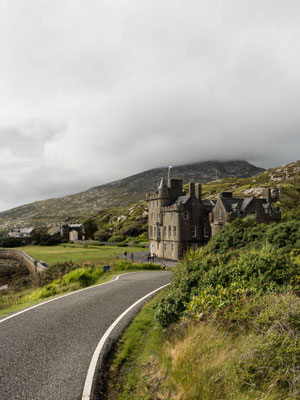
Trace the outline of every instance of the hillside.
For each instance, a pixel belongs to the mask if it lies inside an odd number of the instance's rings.
[[[262,172],[250,178],[227,178],[207,183],[203,187],[203,197],[212,199],[217,197],[223,191],[232,191],[234,195],[243,197],[260,196],[264,187],[268,187],[273,190],[275,206],[280,206],[283,213],[292,213],[300,212],[300,160],[280,167],[270,169]],[[147,209],[147,205],[145,201],[139,201],[138,203],[125,207],[115,207],[108,210],[104,210],[92,218],[98,226],[98,231],[95,236],[96,239],[102,240],[106,240],[112,237],[112,241],[122,240],[133,241],[135,242],[137,238],[144,241],[147,237],[143,233],[147,231],[147,220],[148,214]],[[187,183],[184,189],[188,189]]]
[[[146,193],[154,190],[161,177],[167,175],[167,168],[156,168],[116,181],[89,189],[89,190],[76,194],[32,203],[8,210],[0,213],[0,229],[8,229],[16,225],[28,225],[53,224],[62,222],[69,218],[72,219],[83,220],[98,213],[102,210],[113,207],[127,206],[145,198]],[[216,170],[218,178],[239,177],[248,178],[264,170],[244,161],[230,161],[226,162],[216,161],[209,161],[175,167],[172,170],[172,176],[181,177],[185,182],[190,181],[197,181],[202,183],[206,183],[216,179]]]

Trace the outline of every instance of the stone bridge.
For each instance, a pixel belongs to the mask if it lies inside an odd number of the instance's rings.
[[[28,254],[21,250],[13,249],[0,249],[0,259],[6,259],[18,261],[19,265],[24,266],[33,274],[37,273],[38,272],[42,272],[47,269],[47,267],[38,262],[32,257],[28,255]]]

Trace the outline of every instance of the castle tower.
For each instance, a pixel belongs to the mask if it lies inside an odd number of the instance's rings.
[[[169,192],[168,187],[164,178],[162,178],[159,184],[158,189],[158,198],[157,196],[158,202],[158,206],[159,208],[168,205],[169,201]]]

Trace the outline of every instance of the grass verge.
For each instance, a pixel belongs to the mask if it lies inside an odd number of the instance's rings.
[[[123,260],[110,260],[111,270],[105,273],[103,268],[105,262],[96,265],[87,263],[83,266],[77,264],[65,262],[51,265],[46,271],[42,273],[21,278],[12,288],[0,297],[0,317],[7,314],[41,302],[41,301],[90,286],[109,281],[118,274],[126,272],[133,272],[149,270],[161,270],[162,266],[155,264],[139,263]]]
[[[299,394],[297,387],[299,372],[297,368],[297,352],[299,356],[299,343],[296,339],[297,325],[295,318],[299,309],[299,299],[290,292],[279,296],[271,294],[238,303],[234,308],[217,314],[210,321],[188,320],[175,324],[164,330],[155,323],[154,313],[159,301],[159,296],[146,305],[127,330],[117,347],[117,352],[110,369],[106,400],[172,400],[296,400]]]

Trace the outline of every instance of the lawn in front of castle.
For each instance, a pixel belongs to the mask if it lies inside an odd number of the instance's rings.
[[[23,246],[18,248],[31,256],[38,261],[42,260],[49,265],[70,261],[78,264],[94,262],[94,263],[107,260],[108,263],[110,260],[115,259],[117,255],[123,254],[125,250],[129,254],[133,252],[145,251],[145,248],[131,247],[105,246],[74,244],[61,244],[54,246],[41,246],[33,245]]]

